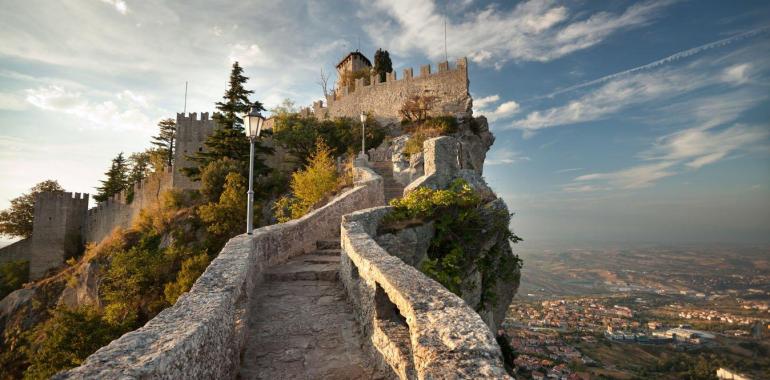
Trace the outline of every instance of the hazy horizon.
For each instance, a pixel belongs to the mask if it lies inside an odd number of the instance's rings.
[[[770,244],[770,2],[675,1],[561,2],[422,1],[231,3],[227,7],[206,2],[103,0],[52,3],[35,0],[5,4],[0,20],[0,208],[39,181],[56,178],[68,191],[93,193],[114,155],[147,149],[159,119],[173,117],[184,108],[185,81],[189,82],[187,112],[211,112],[223,93],[232,60],[244,65],[254,99],[273,107],[287,97],[304,106],[321,97],[316,80],[322,67],[328,73],[345,53],[358,48],[371,59],[377,47],[389,50],[396,71],[444,60],[444,15],[447,21],[447,57],[467,57],[475,115],[487,115],[496,138],[485,165],[485,178],[515,214],[512,226],[525,240],[522,247],[544,244]]]

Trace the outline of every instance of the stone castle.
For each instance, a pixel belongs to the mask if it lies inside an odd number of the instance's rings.
[[[401,106],[415,95],[435,98],[430,115],[455,115],[459,132],[425,141],[422,152],[407,156],[402,153],[407,136],[400,136],[369,152],[369,159],[359,157],[353,166],[354,186],[299,219],[255,229],[253,235],[240,235],[231,239],[187,293],[140,328],[126,334],[94,353],[79,367],[56,374],[55,379],[112,378],[488,378],[510,379],[494,334],[519,283],[497,283],[498,306],[482,304],[476,287],[468,287],[462,299],[415,268],[433,234],[433,223],[383,235],[378,231],[383,217],[393,210],[385,205],[389,198],[409,193],[418,186],[442,188],[457,178],[465,179],[481,195],[489,212],[508,211],[505,205],[486,184],[481,176],[485,157],[494,140],[484,117],[473,118],[466,59],[460,59],[454,67],[440,61],[434,74],[430,65],[422,66],[418,77],[408,68],[401,79],[389,72],[382,82],[377,75],[338,86],[326,99],[300,111],[304,116],[321,118],[356,117],[364,111],[386,126],[399,123]],[[84,243],[99,241],[117,227],[127,227],[142,208],[154,201],[166,188],[191,189],[198,187],[175,168],[169,168],[137,184],[132,202],[122,193],[88,211],[88,194],[44,193],[36,201],[34,230],[32,236],[0,251],[0,261],[11,257],[29,260],[33,278],[38,278],[80,250]],[[216,127],[208,113],[177,114],[176,168],[189,166],[186,156],[205,149],[204,142]],[[88,297],[71,297],[77,290],[67,285],[58,302],[75,306],[98,297],[98,285],[89,284],[89,263],[83,263],[75,274]],[[367,58],[354,51],[337,64],[338,76],[372,66]],[[0,307],[0,319],[32,300],[33,289],[21,289],[10,307]],[[269,167],[285,166],[285,157],[276,146],[277,154],[266,158]],[[473,305],[483,305],[487,311],[478,313]]]

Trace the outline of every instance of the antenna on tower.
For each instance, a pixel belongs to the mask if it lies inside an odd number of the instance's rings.
[[[361,35],[357,36],[357,51],[361,52],[360,51],[360,36]]]
[[[185,88],[184,103],[183,114],[186,114],[186,109],[187,97],[188,87],[188,83],[186,80],[185,84]]]
[[[447,44],[447,21],[448,13],[447,8],[447,4],[445,1],[444,25],[444,43],[445,57],[445,61],[448,61]]]

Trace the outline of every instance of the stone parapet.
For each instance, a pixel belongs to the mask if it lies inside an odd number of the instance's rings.
[[[261,283],[264,270],[271,265],[284,262],[293,257],[313,249],[316,241],[339,233],[341,216],[351,212],[384,204],[382,178],[368,168],[355,167],[355,187],[341,194],[324,206],[298,219],[257,229],[251,236],[244,234],[231,239],[195,283],[190,291],[181,296],[175,305],[164,310],[142,327],[126,334],[89,356],[81,366],[58,374],[53,378],[60,379],[112,379],[165,378],[170,379],[235,378],[239,367],[240,355],[244,345],[248,309],[253,301],[255,287]]]
[[[384,250],[373,238],[381,219],[390,211],[391,207],[379,207],[344,215],[341,229],[342,252],[340,277],[353,304],[363,330],[372,343],[370,349],[383,365],[387,365],[402,379],[427,379],[442,378],[465,379],[510,379],[504,368],[501,351],[492,333],[479,315],[460,298],[420,272]]]

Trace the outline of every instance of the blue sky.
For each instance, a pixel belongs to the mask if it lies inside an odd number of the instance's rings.
[[[0,175],[0,206],[42,179],[55,178],[68,190],[93,193],[114,154],[145,149],[159,119],[182,111],[185,80],[189,82],[188,111],[209,112],[223,92],[231,61],[237,59],[245,66],[255,98],[274,106],[286,97],[307,105],[322,93],[316,82],[322,66],[328,73],[339,58],[359,45],[369,57],[378,46],[389,50],[397,70],[443,59],[444,15],[447,20],[448,57],[468,56],[475,113],[488,115],[497,140],[487,159],[485,177],[516,213],[512,227],[528,242],[657,242],[666,243],[719,242],[770,243],[770,3],[762,1],[568,1],[491,2],[473,1],[315,1],[245,2],[93,0],[51,2],[32,0],[5,3],[0,11]]]

